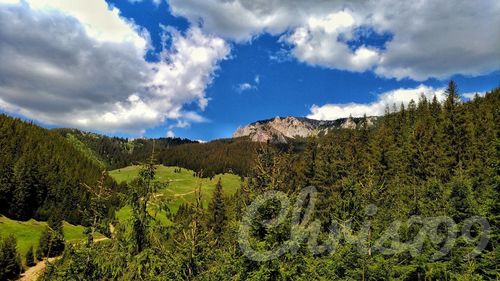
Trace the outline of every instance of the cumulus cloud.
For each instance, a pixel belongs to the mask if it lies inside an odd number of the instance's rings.
[[[168,0],[174,14],[188,18],[193,24],[200,25],[207,31],[237,42],[248,41],[263,33],[281,36],[283,41],[291,45],[291,54],[301,62],[330,68],[357,71],[371,70],[383,77],[403,78],[407,77],[417,80],[424,80],[431,77],[446,78],[454,74],[477,75],[488,73],[500,68],[500,6],[500,2],[495,0],[471,1],[466,0],[448,1],[423,0],[417,1],[383,0],[376,1],[272,0]],[[361,28],[370,28],[380,34],[387,33],[393,36],[384,46],[371,46],[363,44],[350,45],[348,40],[356,40],[355,32]]]
[[[294,46],[292,50],[293,55],[300,61],[311,64],[324,66],[343,70],[360,71],[364,71],[370,68],[378,62],[380,58],[378,50],[364,46],[359,47],[355,50],[351,50],[347,44],[338,40],[341,35],[352,31],[355,21],[352,15],[346,11],[339,11],[331,14],[323,18],[310,17],[305,26],[295,29],[291,35],[283,36],[284,40]]]
[[[429,100],[434,98],[435,95],[439,102],[445,100],[445,89],[429,87],[424,85],[421,85],[416,88],[404,89],[398,89],[383,93],[378,96],[376,101],[364,104],[360,103],[336,104],[326,104],[322,106],[313,105],[310,110],[310,114],[306,117],[313,119],[320,120],[333,120],[350,116],[357,117],[361,117],[366,114],[368,116],[378,116],[383,115],[387,107],[391,108],[395,105],[397,108],[403,103],[406,107],[411,100],[417,102],[423,95]]]
[[[121,17],[118,9],[108,7],[104,1],[97,0],[73,1],[56,0],[52,1],[31,0],[18,3],[0,4],[0,108],[51,124],[110,132],[125,132],[133,134],[142,134],[146,128],[156,126],[168,119],[184,120],[191,122],[204,122],[204,118],[195,112],[183,110],[185,105],[196,103],[201,111],[207,106],[208,100],[205,95],[205,89],[211,82],[219,61],[226,58],[230,50],[223,39],[203,34],[200,29],[194,27],[182,34],[173,29],[164,30],[171,38],[171,47],[161,51],[159,62],[148,62],[143,58],[150,45],[148,33],[131,22]]]

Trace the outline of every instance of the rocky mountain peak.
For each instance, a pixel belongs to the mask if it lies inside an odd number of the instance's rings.
[[[302,117],[279,117],[255,122],[243,127],[238,128],[233,135],[233,138],[244,137],[249,137],[252,141],[259,142],[274,142],[285,143],[290,139],[309,137],[327,133],[331,129],[358,129],[364,119],[360,118],[354,118],[352,117],[339,119],[331,121],[322,121],[310,119]],[[368,126],[372,126],[377,117],[368,117],[367,120]]]

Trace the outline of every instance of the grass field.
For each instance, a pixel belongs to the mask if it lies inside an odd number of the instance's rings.
[[[168,167],[159,165],[157,168],[156,178],[159,182],[167,184],[164,188],[158,191],[159,195],[170,200],[170,210],[175,213],[182,203],[192,203],[195,199],[194,191],[201,183],[202,198],[205,208],[211,198],[217,182],[220,177],[225,195],[233,195],[240,186],[240,177],[233,174],[223,174],[215,176],[213,179],[201,179],[194,176],[194,172],[190,170],[182,168],[180,173],[174,172],[179,167]],[[140,166],[130,166],[125,168],[114,170],[109,173],[117,182],[129,182],[138,176]],[[121,221],[125,220],[131,216],[131,206],[125,206],[116,213],[117,219]],[[163,214],[159,213],[155,215],[161,222],[169,222]],[[156,213],[153,206],[150,211],[153,215]]]
[[[46,225],[46,222],[39,222],[32,219],[25,222],[12,220],[4,216],[0,216],[0,237],[5,237],[13,233],[17,240],[17,248],[23,259],[30,246],[32,246],[36,249],[40,237]],[[86,235],[83,233],[85,228],[82,226],[77,226],[64,222],[63,229],[66,241],[71,242],[75,242],[86,239]]]

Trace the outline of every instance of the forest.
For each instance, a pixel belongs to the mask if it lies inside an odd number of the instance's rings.
[[[21,220],[33,217],[49,221],[50,226],[40,244],[42,251],[28,255],[33,259],[62,254],[61,258],[53,262],[42,276],[41,280],[498,280],[500,276],[500,88],[466,102],[461,102],[456,83],[450,81],[444,102],[423,97],[407,105],[388,107],[385,116],[369,127],[366,121],[360,129],[335,129],[324,136],[308,138],[305,142],[279,147],[269,143],[254,143],[242,139],[217,141],[207,144],[171,139],[159,140],[157,150],[146,140],[136,154],[119,152],[117,157],[104,156],[117,149],[122,152],[127,144],[123,139],[108,139],[91,142],[83,133],[76,138],[88,148],[80,149],[67,137],[72,131],[49,130],[1,115],[0,213]],[[203,207],[200,188],[193,186],[196,200],[182,205],[175,213],[169,211],[168,202],[160,205],[171,223],[160,223],[147,210],[160,186],[155,177],[157,164],[174,165],[207,172],[206,176],[212,176],[219,171],[231,171],[242,176],[239,191],[230,196],[223,193],[224,181],[218,181],[209,205]],[[0,274],[5,280],[19,274],[19,256],[15,251],[15,241],[6,236],[0,244],[0,262],[6,270]],[[137,178],[128,184],[118,184],[107,175],[95,159],[101,159],[106,167],[118,167],[137,161],[142,167]],[[59,239],[62,219],[87,226],[88,242],[66,245]],[[131,218],[126,221],[114,220],[114,210],[124,204],[132,206]],[[109,239],[94,244],[96,231],[106,234]],[[57,245],[57,254],[42,250],[48,245]],[[113,232],[107,228],[113,222]]]
[[[99,166],[104,167],[110,170],[124,167],[140,163],[150,155],[154,144],[158,163],[168,166],[181,166],[198,172],[205,177],[211,177],[218,173],[231,172],[245,177],[250,171],[258,145],[245,138],[235,139],[222,139],[204,143],[187,139],[175,138],[143,139],[136,139],[132,140],[83,132],[75,129],[55,129],[55,131],[63,136],[78,148],[85,155]]]
[[[0,115],[0,213],[19,220],[26,220],[33,218],[45,221],[49,219],[50,214],[59,213],[61,217],[70,222],[76,224],[85,223],[86,217],[81,213],[89,203],[89,192],[84,188],[83,184],[94,184],[101,175],[101,168],[76,149],[72,144],[55,132],[40,127],[5,115]],[[112,179],[108,178],[110,187],[113,186]]]

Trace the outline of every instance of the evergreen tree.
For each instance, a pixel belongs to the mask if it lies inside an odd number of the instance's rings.
[[[132,227],[133,231],[134,249],[135,254],[142,252],[149,245],[148,230],[152,218],[148,211],[148,204],[152,198],[157,188],[157,182],[155,182],[156,168],[155,163],[156,161],[154,147],[153,148],[149,161],[142,166],[139,172],[139,177],[135,179],[131,186],[132,188],[132,193],[130,199],[130,204],[132,205],[133,213],[132,219],[133,223]]]
[[[17,241],[13,235],[7,237],[0,240],[0,280],[9,280],[18,276],[22,272],[22,268],[19,254],[18,254],[16,249],[17,245]]]
[[[30,267],[35,265],[35,259],[33,250],[33,246],[31,246],[28,250],[26,254],[25,261],[26,266]]]
[[[444,131],[446,144],[445,149],[448,156],[448,165],[450,168],[449,174],[450,176],[454,174],[454,170],[460,162],[464,160],[468,133],[465,126],[465,117],[462,110],[459,108],[460,100],[457,87],[454,81],[450,81],[445,92],[447,96],[443,106],[444,110]]]
[[[11,210],[13,217],[22,220],[27,220],[33,216],[33,211],[38,208],[37,192],[43,192],[40,182],[40,176],[36,167],[35,166],[36,164],[31,157],[25,155],[19,159],[14,168],[14,174],[16,186],[13,195],[13,201]]]
[[[212,200],[209,206],[209,213],[210,215],[209,226],[212,230],[217,240],[221,238],[223,233],[226,220],[226,208],[224,202],[224,198],[221,180],[221,178],[219,178],[216,185],[213,195]]]
[[[39,243],[38,249],[42,257],[55,257],[61,255],[65,247],[65,243],[63,229],[63,224],[61,216],[57,211],[49,219],[47,225],[40,238]]]

